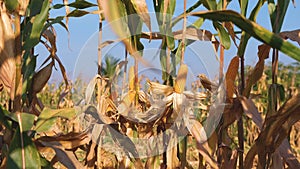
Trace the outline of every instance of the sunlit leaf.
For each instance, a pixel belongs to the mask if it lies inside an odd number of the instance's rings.
[[[27,50],[31,49],[31,48],[39,43],[40,37],[45,23],[48,17],[48,15],[50,3],[49,1],[43,1],[42,7],[41,8],[41,12],[35,16],[31,19],[32,27],[31,33],[30,34],[25,40],[24,48]]]
[[[44,132],[52,130],[53,125],[55,124],[58,117],[62,117],[67,118],[69,119],[74,118],[77,113],[74,108],[55,109],[44,108],[44,109],[41,113],[37,121],[34,129],[38,132]]]

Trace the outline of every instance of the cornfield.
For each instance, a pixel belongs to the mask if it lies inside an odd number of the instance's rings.
[[[172,0],[149,1],[143,0],[97,0],[97,2],[83,0],[55,2],[48,0],[0,0],[0,157],[0,168],[155,168],[227,168],[247,169],[252,168],[289,168],[296,169],[300,168],[300,75],[300,29],[281,31],[289,6],[295,5],[295,1],[279,0],[260,0],[253,2],[246,0],[233,1],[221,0],[195,0],[193,5],[187,7],[187,0],[180,1]],[[88,82],[80,78],[70,81],[62,57],[58,56],[56,26],[61,26],[69,33],[69,18],[83,17],[85,15],[98,15],[100,21],[94,25],[99,26],[98,36],[97,71]],[[196,44],[203,41],[211,45],[216,57],[216,65],[206,64],[210,58],[194,51],[198,59],[192,57],[194,64],[218,68],[213,77],[207,72],[193,72],[187,60],[191,58],[189,50]],[[250,59],[244,56],[251,37],[261,43],[257,48],[257,62],[253,65],[246,65],[245,60]],[[268,5],[269,18],[271,25],[270,31],[256,22],[259,13],[264,5]],[[40,44],[44,46],[50,55],[37,68],[38,54],[35,47]],[[125,51],[117,53],[123,57],[105,54],[106,49],[120,43]],[[159,64],[151,62],[146,53],[154,42],[158,46],[154,53]],[[63,80],[59,85],[49,81],[55,69],[60,71]],[[293,59],[295,63],[287,64],[279,59],[280,52]],[[106,26],[117,38],[108,40],[104,39]],[[65,15],[52,17],[51,13],[61,10],[65,10]],[[226,50],[236,49],[236,56],[226,56]],[[203,23],[212,25],[210,30],[203,29]],[[155,79],[152,74],[143,70],[153,70],[157,72]],[[175,12],[176,6],[183,6],[182,12]],[[239,8],[229,8],[231,3],[239,4]],[[227,66],[224,61],[228,57],[232,58]],[[250,3],[256,3],[252,10]],[[271,62],[266,62],[270,56]]]

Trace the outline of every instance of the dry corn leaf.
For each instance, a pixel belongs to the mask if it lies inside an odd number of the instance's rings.
[[[19,6],[19,10],[18,8],[19,15],[24,16],[26,12],[28,4],[29,4],[29,0],[18,0]]]
[[[240,97],[239,100],[240,100],[243,107],[245,113],[248,117],[252,119],[256,126],[261,130],[263,126],[263,119],[261,115],[258,111],[257,108],[251,99],[248,99],[244,97]],[[280,155],[286,162],[291,168],[299,168],[300,166],[300,165],[293,153],[292,154],[291,148],[287,139],[285,139],[279,147],[279,151]]]
[[[54,28],[51,27],[51,29],[46,29],[42,34],[42,35],[46,40],[50,42],[51,46],[51,51],[50,51],[53,56],[57,51],[56,44],[56,34]]]
[[[258,48],[259,51],[258,52],[259,61],[256,64],[254,68],[249,74],[247,77],[246,82],[245,88],[243,92],[243,96],[249,97],[250,96],[250,92],[253,85],[257,83],[258,80],[262,77],[264,69],[265,62],[264,61],[268,56],[270,48],[269,46],[265,45],[260,45]]]
[[[266,166],[267,162],[266,157],[274,152],[282,143],[286,138],[291,128],[296,122],[300,120],[300,94],[294,96],[290,99],[278,110],[277,114],[266,119],[262,130],[259,135],[257,140],[251,148],[248,153],[246,157],[245,164],[246,168],[251,168],[253,160],[256,154],[258,154],[259,160],[259,165],[262,167]],[[295,164],[294,161],[290,160],[290,164]]]
[[[210,91],[215,91],[218,87],[219,86],[215,83],[209,80],[205,74],[199,74],[197,77],[199,78],[201,83],[204,88]]]
[[[46,66],[40,70],[36,73],[34,74],[33,78],[32,89],[33,93],[39,93],[44,87],[47,83],[52,73],[52,70],[54,63],[53,61],[51,62]]]
[[[91,143],[89,146],[88,153],[87,151],[86,158],[86,169],[94,169],[96,160],[95,149],[97,145],[96,143],[92,142]]]
[[[228,32],[231,37],[231,38],[233,41],[236,47],[238,47],[237,43],[236,42],[236,33],[234,31],[233,23],[231,22],[225,22],[225,28],[226,28]]]
[[[0,84],[1,82],[10,94],[11,99],[14,99],[14,95],[16,67],[15,61],[14,56],[15,58],[15,42],[14,44],[15,38],[14,31],[12,25],[12,21],[7,12],[5,5],[5,3],[0,3]]]
[[[182,94],[185,88],[187,77],[188,70],[188,66],[185,64],[181,64],[179,70],[178,69],[178,74],[176,80],[175,79],[174,91],[177,93]]]
[[[263,60],[269,57],[269,53],[271,48],[269,45],[263,44],[261,45],[259,45],[258,48],[258,54],[259,60]]]
[[[167,148],[167,169],[171,169],[178,168],[180,167],[180,163],[178,158],[177,155],[177,141],[175,141],[179,138],[176,138],[176,134],[172,133],[170,134],[169,135],[169,140]]]
[[[234,84],[236,77],[238,73],[239,63],[239,57],[237,56],[233,58],[230,63],[227,70],[225,78],[226,88],[227,93],[227,97],[232,98],[235,90],[235,86]]]
[[[57,146],[53,146],[49,145],[49,147],[52,147],[55,151],[55,155],[54,159],[51,160],[51,163],[54,164],[53,161],[58,161],[66,167],[69,168],[84,168],[84,167],[78,160],[75,155],[72,151],[67,151],[62,148],[63,147]]]
[[[208,163],[212,168],[219,168],[217,161],[210,155],[209,151],[211,151],[212,150],[207,150],[205,147],[209,147],[210,146],[206,146],[204,147],[204,144],[208,144],[207,142],[207,138],[206,133],[203,126],[202,127],[201,123],[194,119],[189,119],[189,120],[186,124],[189,131],[195,139],[197,144],[197,146],[196,144],[198,150],[203,157]]]
[[[300,46],[300,29],[296,29],[298,30],[288,31],[282,32],[279,34],[282,38],[287,39],[291,39],[292,41],[296,41]]]
[[[78,133],[69,133],[65,135],[48,136],[44,136],[37,139],[37,141],[44,145],[48,145],[49,144],[53,146],[54,145],[61,146],[65,149],[73,149],[78,147],[89,143],[91,139],[87,131],[86,132]]]
[[[172,94],[174,90],[173,87],[172,87],[165,85],[160,84],[156,82],[147,81],[147,83],[148,83],[150,87],[150,91],[154,94],[160,95],[164,95],[167,96]]]

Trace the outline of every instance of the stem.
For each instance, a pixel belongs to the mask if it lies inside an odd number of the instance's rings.
[[[239,154],[238,153],[239,161],[239,169],[243,169],[244,168],[243,164],[243,160],[244,144],[244,138],[243,121],[243,114],[238,121],[238,139],[239,147],[240,151],[238,152]],[[240,93],[244,93],[243,92],[245,86],[245,82],[244,67],[244,55],[242,55],[241,57],[240,55],[241,61],[241,84]]]
[[[98,41],[98,75],[101,76],[102,62],[102,51],[100,46],[102,42],[102,21],[101,14],[99,14],[99,24]],[[100,80],[97,80],[97,101],[99,105],[101,100],[101,95],[102,93],[100,89],[102,88],[102,79],[98,79]],[[100,1],[98,0],[98,6],[100,5]],[[99,9],[100,11],[100,8]]]
[[[181,45],[182,43],[181,54],[181,64],[183,63],[184,59],[185,44],[186,28],[186,24],[187,20],[186,15],[186,6],[187,0],[184,0],[184,12],[183,16],[184,16],[183,20],[184,18],[183,23],[183,30],[182,37],[182,41]]]
[[[122,91],[121,98],[123,98],[126,81],[127,69],[127,61],[128,53],[125,47],[125,60],[126,64],[124,66],[124,72],[122,86]]]
[[[22,120],[21,116],[22,110],[22,71],[21,73],[22,65],[22,51],[21,32],[21,16],[17,13],[15,13],[15,49],[16,59],[15,57],[16,67],[15,86],[15,91],[14,89],[15,95],[15,97],[13,101],[13,112],[16,113],[17,116],[20,129],[21,148],[22,148],[21,152],[22,156],[22,168],[25,169],[26,167],[25,157],[24,142],[22,124]]]
[[[272,84],[276,84],[277,83],[278,69],[278,51],[277,49],[273,49],[272,60]]]

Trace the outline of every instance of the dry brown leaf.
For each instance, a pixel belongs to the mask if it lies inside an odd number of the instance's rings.
[[[53,56],[57,51],[56,44],[56,34],[54,28],[51,27],[51,29],[48,29],[44,31],[42,35],[46,40],[50,42],[51,46],[51,51],[50,51]]]
[[[234,84],[236,77],[238,73],[239,63],[239,57],[237,56],[233,58],[230,63],[227,70],[225,78],[226,87],[227,95],[228,98],[232,98],[235,90],[235,86]]]
[[[193,126],[191,126],[187,127],[192,136],[195,138],[197,144],[196,145],[199,152],[208,163],[211,167],[215,168],[219,168],[217,161],[212,157],[207,149],[205,147],[209,147],[208,145],[204,146],[204,144],[209,144],[206,141],[206,134],[204,133],[204,129],[200,122],[196,121],[198,120],[190,119],[189,124]]]
[[[258,154],[259,160],[259,165],[262,167],[266,166],[267,162],[266,158],[268,155],[272,155],[275,151],[282,143],[286,138],[291,128],[296,122],[300,120],[300,94],[294,96],[290,99],[280,108],[276,114],[266,119],[263,128],[256,141],[247,154],[245,164],[246,168],[251,168],[253,159],[256,154]],[[291,164],[294,161],[290,161]]]
[[[181,93],[179,94],[183,93],[184,89],[185,91],[186,79],[187,81],[188,66],[185,64],[181,64],[179,70],[178,69],[178,74],[176,80],[175,79],[174,91],[177,93]]]
[[[255,124],[256,124],[261,131],[263,124],[263,120],[260,113],[258,112],[257,108],[254,103],[251,99],[247,99],[246,97],[241,96],[239,99],[242,105],[244,111],[247,116],[252,119]]]
[[[245,88],[243,92],[243,96],[249,97],[250,96],[250,92],[253,85],[257,83],[258,80],[262,77],[264,69],[265,62],[264,61],[267,57],[268,59],[268,55],[270,48],[270,47],[266,45],[260,45],[258,48],[258,54],[259,60],[252,71],[251,71],[247,77],[246,82]]]
[[[32,85],[32,89],[33,93],[39,93],[44,87],[47,83],[52,73],[52,70],[54,63],[53,61],[51,62],[46,66],[40,70],[36,73],[34,74],[32,82],[33,82]]]
[[[65,135],[48,136],[44,136],[37,139],[37,141],[44,145],[49,145],[53,146],[55,145],[63,147],[65,149],[73,149],[78,147],[89,143],[91,139],[88,133],[89,132],[83,132],[81,133],[69,133]]]
[[[234,31],[233,23],[231,22],[225,22],[225,27],[230,35],[236,47],[238,47],[237,43],[235,37],[236,39],[236,33]]]
[[[188,27],[187,29],[186,27],[186,32],[185,37],[186,39],[195,40],[207,41],[211,41],[214,43],[219,43],[212,33],[210,31],[198,29],[192,27]],[[152,36],[152,39],[162,39],[165,37],[159,32],[142,32],[141,37],[141,38],[150,39],[150,36]],[[182,39],[183,31],[184,30],[180,30],[172,32],[174,36],[174,39],[180,40]]]
[[[62,149],[64,148],[57,146],[49,146],[52,147],[55,151],[55,155],[54,159],[52,159],[51,163],[54,164],[53,161],[58,161],[62,164],[68,168],[83,168],[83,166],[78,160],[75,155],[72,151],[66,151]]]
[[[10,95],[11,99],[14,99],[15,78],[16,72],[16,66],[14,56],[15,58],[15,42],[14,44],[15,38],[14,31],[12,25],[12,21],[8,14],[6,10],[5,3],[0,3],[0,83],[2,83]]]
[[[296,41],[300,46],[300,29],[296,29],[298,30],[288,31],[282,32],[279,34],[282,38],[287,39],[291,39],[292,41]]]
[[[256,106],[255,106],[253,101],[244,97],[240,97],[240,100],[243,107],[245,113],[248,117],[252,119],[256,126],[261,130],[263,125],[263,119],[261,115],[258,111]],[[300,165],[293,153],[291,152],[291,148],[287,139],[285,139],[279,147],[279,151],[280,155],[286,162],[291,168],[299,168],[300,166]]]
[[[271,48],[269,45],[263,44],[261,45],[259,45],[258,48],[258,54],[259,60],[263,60],[269,57],[269,53]]]
[[[272,162],[270,166],[270,169],[282,169],[284,168],[283,164],[284,164],[283,160],[280,155],[278,151],[275,151],[274,155],[273,153],[272,156]]]
[[[200,81],[204,88],[209,90],[210,91],[215,91],[218,87],[219,86],[215,83],[209,80],[205,74],[200,74],[197,76],[200,80]]]
[[[176,141],[177,139],[175,134],[173,133],[169,135],[170,139],[169,137],[168,149],[167,147],[168,151],[166,152],[167,154],[167,169],[171,169],[178,168],[180,167],[180,163],[177,156],[177,146]]]
[[[232,169],[236,169],[237,167],[235,166],[237,166],[238,152],[237,150],[234,150],[230,159],[229,165],[225,168]]]
[[[86,169],[94,169],[96,160],[95,147],[96,149],[97,144],[92,141],[89,146],[89,147],[86,157]]]

